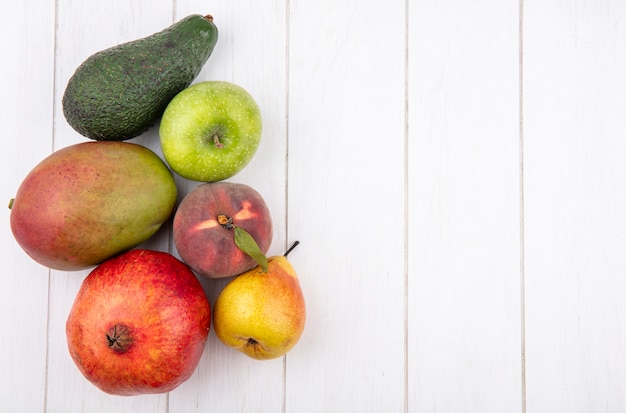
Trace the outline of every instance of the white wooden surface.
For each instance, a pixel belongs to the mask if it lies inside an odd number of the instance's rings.
[[[197,80],[230,80],[248,89],[261,105],[265,127],[261,147],[250,165],[231,180],[252,184],[265,198],[274,216],[275,238],[270,253],[279,255],[296,238],[302,243],[290,257],[299,274],[307,301],[308,323],[300,343],[284,358],[259,363],[223,346],[211,331],[202,361],[192,378],[170,394],[123,398],[103,394],[81,376],[67,353],[64,324],[75,295],[87,272],[52,272],[28,259],[11,237],[8,208],[2,218],[0,297],[0,412],[587,412],[626,412],[626,115],[626,2],[622,0],[574,1],[344,0],[280,0],[224,2],[124,0],[32,0],[3,3],[0,121],[1,192],[7,204],[27,172],[52,151],[86,140],[67,126],[59,103],[69,76],[88,55],[111,45],[149,35],[191,13],[212,14],[221,34],[213,55]],[[175,253],[167,227],[143,246]],[[156,129],[135,140],[160,153]],[[201,280],[212,303],[225,281]],[[198,183],[178,179],[181,197]]]

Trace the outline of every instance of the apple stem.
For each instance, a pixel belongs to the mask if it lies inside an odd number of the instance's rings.
[[[285,257],[287,257],[290,252],[298,245],[299,245],[300,241],[295,241],[286,251],[283,255]]]
[[[213,141],[214,141],[216,147],[222,149],[220,148],[224,148],[224,144],[220,142],[219,136],[216,133],[213,137]]]
[[[110,328],[106,335],[108,347],[115,351],[119,353],[123,353],[127,351],[132,343],[132,340],[129,329],[128,327],[122,324],[117,324]]]

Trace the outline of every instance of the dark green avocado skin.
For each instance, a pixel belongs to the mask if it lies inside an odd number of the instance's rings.
[[[210,16],[191,15],[163,30],[147,37],[118,45],[93,54],[80,65],[69,80],[62,100],[63,112],[68,123],[82,135],[95,140],[108,140],[121,141],[137,137],[156,123],[173,97],[192,83],[211,55],[218,38],[218,31]]]

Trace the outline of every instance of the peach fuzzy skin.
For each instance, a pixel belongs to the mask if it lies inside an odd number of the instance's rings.
[[[82,284],[66,323],[66,330],[69,350],[72,358],[83,375],[96,386],[106,393],[124,396],[153,393],[164,393],[172,390],[188,379],[195,369],[202,355],[210,326],[210,307],[200,283],[190,269],[183,263],[167,253],[144,250],[134,250],[106,261],[91,272]],[[128,339],[112,346],[113,332],[122,333],[123,327],[128,328],[128,334],[119,338]]]
[[[228,182],[204,183],[197,187],[182,200],[175,214],[173,222],[173,237],[180,258],[200,275],[210,278],[223,278],[237,275],[254,268],[257,264],[252,258],[240,250],[234,243],[234,231],[220,224],[219,220],[220,214],[232,220],[232,224],[243,228],[254,238],[262,252],[266,254],[270,247],[273,235],[272,222],[269,209],[260,194],[248,185]]]
[[[228,346],[234,348],[255,359],[261,360],[272,359],[282,356],[292,349],[300,339],[304,329],[306,318],[305,300],[295,270],[283,255],[268,258],[268,271],[264,272],[258,267],[236,277],[222,290],[214,305],[214,330],[219,339]]]

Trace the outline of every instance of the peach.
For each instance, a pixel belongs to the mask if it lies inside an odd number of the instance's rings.
[[[257,262],[237,247],[234,240],[234,227],[240,227],[249,233],[258,245],[261,252],[266,255],[271,243],[273,234],[270,212],[262,196],[253,188],[245,184],[221,181],[201,184],[183,198],[174,216],[173,225],[173,237],[176,248],[182,260],[200,275],[210,278],[222,278],[238,275],[255,267]]]

